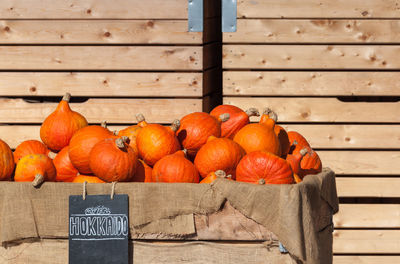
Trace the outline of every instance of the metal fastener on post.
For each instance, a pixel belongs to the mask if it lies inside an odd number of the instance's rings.
[[[237,0],[222,0],[222,32],[236,32],[237,28]]]
[[[203,32],[203,0],[188,0],[188,31],[191,32]]]

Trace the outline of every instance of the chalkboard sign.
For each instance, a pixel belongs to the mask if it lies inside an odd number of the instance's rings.
[[[114,195],[112,200],[109,195],[88,195],[84,201],[82,195],[74,195],[69,197],[69,263],[74,264],[78,263],[83,264],[87,263],[108,264],[113,263],[124,264],[128,264],[129,255],[128,250],[129,219],[128,214],[128,195]]]

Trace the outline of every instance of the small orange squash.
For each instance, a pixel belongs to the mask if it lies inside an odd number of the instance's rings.
[[[0,181],[4,181],[11,180],[11,177],[13,173],[15,165],[13,154],[11,149],[7,143],[0,139]]]
[[[209,184],[213,182],[218,178],[224,178],[230,180],[232,180],[232,175],[226,175],[226,173],[222,170],[218,170],[214,172],[210,172],[200,183],[207,183]]]
[[[236,167],[243,156],[246,154],[243,148],[238,144],[232,140],[227,138],[217,138],[213,136],[210,136],[206,144],[201,147],[197,154],[195,158],[194,163],[200,174],[204,178],[211,172],[218,170],[224,170],[227,174],[231,174],[233,179],[235,179]]]
[[[56,155],[53,161],[55,167],[57,172],[56,179],[56,181],[61,182],[72,182],[79,172],[78,171],[72,164],[69,157],[68,146],[66,146]]]
[[[85,183],[83,182],[92,183],[105,183],[105,181],[104,181],[99,178],[95,176],[81,175],[79,175],[75,177],[72,182],[77,183]]]
[[[236,170],[236,180],[246,182],[257,184],[289,184],[294,183],[293,173],[292,169],[287,161],[269,152],[263,151],[255,151],[245,155],[239,163]]]
[[[55,111],[48,116],[44,121],[41,126],[40,131],[40,135],[41,139],[47,147],[53,151],[58,152],[63,148],[68,145],[74,133],[80,129],[88,125],[87,120],[80,114],[78,112],[72,111],[69,105],[69,101],[71,96],[69,93],[66,93],[58,105]]]
[[[25,156],[21,158],[17,164],[15,172],[14,180],[17,182],[32,182],[33,186],[38,187],[43,181],[55,181],[56,177],[56,169],[54,165],[52,160],[47,156],[42,154],[31,154]]]
[[[138,113],[140,114],[135,115],[138,122],[137,125],[133,125],[128,127],[124,129],[119,131],[118,134],[119,137],[126,136],[128,137],[130,141],[129,144],[137,153],[138,151],[136,142],[136,138],[138,133],[140,129],[147,125],[147,123],[143,115],[143,114]]]
[[[186,151],[177,151],[176,153],[172,154],[166,156],[161,159],[154,165],[152,173],[152,181],[155,182],[184,183],[199,183],[199,174],[196,168],[193,163],[186,158]]]
[[[46,145],[41,142],[37,140],[26,140],[19,144],[16,148],[14,152],[14,159],[16,164],[23,156],[25,156],[31,154],[41,154],[48,155],[50,151],[46,146]]]
[[[311,147],[307,140],[299,133],[295,131],[289,131],[288,134],[287,132],[290,143],[290,148],[289,153],[298,153],[302,149],[305,147],[311,148]]]
[[[152,182],[152,168],[143,161],[144,160],[138,159],[137,164],[136,172],[131,180],[133,182]]]
[[[301,161],[300,165],[301,169],[298,175],[302,178],[309,174],[316,174],[321,172],[322,170],[322,164],[321,160],[319,156],[313,149],[309,148],[307,153]]]
[[[213,116],[218,119],[221,114],[227,113],[230,115],[229,119],[221,124],[221,137],[224,137],[232,139],[239,130],[250,122],[249,118],[252,116],[259,116],[259,111],[255,108],[250,108],[245,111],[235,106],[231,105],[219,105],[213,109],[209,114]]]
[[[124,136],[120,138],[107,138],[97,143],[92,149],[90,154],[89,163],[91,169],[95,175],[106,182],[123,181],[128,181],[132,179],[136,171],[138,155],[134,149],[128,145],[128,137]]]
[[[296,183],[298,183],[302,181],[302,177],[299,176],[299,174],[301,170],[300,164],[303,158],[308,152],[307,148],[303,148],[301,151],[295,154],[288,154],[286,158],[286,159],[289,163],[293,171]]]
[[[146,164],[152,166],[159,160],[165,156],[174,153],[180,149],[180,145],[175,133],[178,129],[180,124],[179,120],[175,120],[170,127],[166,127],[159,124],[148,124],[143,127],[139,132],[136,139],[139,155]]]

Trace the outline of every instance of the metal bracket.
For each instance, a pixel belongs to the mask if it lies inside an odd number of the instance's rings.
[[[288,253],[287,249],[285,248],[281,242],[279,242],[279,247],[280,253],[281,253],[285,254]]]
[[[203,32],[203,0],[188,0],[188,31],[191,32]]]
[[[222,32],[236,32],[237,28],[237,0],[222,0]]]

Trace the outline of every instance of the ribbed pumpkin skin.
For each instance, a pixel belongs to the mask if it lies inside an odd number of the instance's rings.
[[[152,173],[152,181],[155,182],[184,183],[199,183],[200,178],[197,170],[192,162],[185,158],[183,151],[179,151],[175,153],[166,156],[161,159],[154,165]]]
[[[140,130],[141,129],[148,124],[147,123],[146,121],[141,121],[136,125],[130,126],[126,128],[119,131],[118,134],[119,137],[126,136],[128,137],[130,141],[129,144],[137,153],[138,151],[136,140],[138,134]]]
[[[267,151],[272,153],[276,155],[280,155],[280,149],[279,140],[275,133],[273,129],[261,124],[253,123],[254,124],[249,124],[240,129],[236,135],[235,134],[234,141],[236,142],[248,153],[255,151]]]
[[[83,128],[79,130],[75,133],[71,139],[69,147],[69,156],[72,163],[74,167],[78,169],[79,173],[84,174],[91,174],[93,173],[89,165],[89,156],[91,151],[95,144],[107,138],[115,137],[112,132],[105,128],[100,126],[95,125],[91,125]]]
[[[107,138],[99,142],[93,147],[91,152],[89,161],[90,167],[94,174],[101,179],[107,182],[122,181],[128,181],[133,178],[133,176],[136,170],[138,156],[136,151],[131,147],[120,139],[111,138]],[[117,147],[117,140],[121,140],[123,147]]]
[[[249,117],[243,110],[238,107],[231,105],[220,105],[216,107],[210,112],[210,115],[214,116],[216,118],[223,114],[227,113],[231,116],[230,117],[226,122],[221,123],[221,137],[230,138],[228,139],[233,139],[234,135],[244,126],[250,122]]]
[[[6,180],[11,180],[11,177],[13,173],[15,165],[13,154],[11,149],[7,143],[0,139],[0,181]]]
[[[227,138],[216,138],[211,136],[206,144],[201,147],[197,154],[195,158],[194,163],[202,178],[206,177],[210,173],[219,170],[224,170],[227,174],[231,174],[233,179],[235,179],[236,167],[241,159],[246,154],[244,149],[238,144],[232,140]]]
[[[239,181],[247,182],[256,184],[260,184],[260,180],[265,182],[265,184],[289,184],[294,183],[293,173],[289,163],[285,160],[275,155],[268,152],[262,151],[255,151],[248,154],[242,158],[237,167],[236,172],[236,180]]]
[[[301,178],[309,174],[316,174],[322,171],[322,163],[318,155],[315,151],[310,148],[309,149],[309,153],[306,154],[303,158],[300,163],[301,168],[298,174]]]
[[[289,153],[297,153],[302,149],[305,147],[310,147],[310,145],[306,139],[299,133],[295,131],[290,131],[288,132],[287,132],[290,143],[290,149]],[[296,143],[298,144],[294,144],[294,141],[298,142]]]
[[[86,181],[88,183],[105,183],[105,181],[104,181],[99,178],[95,176],[79,175],[75,177],[72,182],[77,183],[82,183]]]
[[[60,101],[55,111],[46,118],[42,124],[40,131],[40,135],[41,139],[45,144],[48,148],[56,152],[60,151],[63,148],[68,145],[74,133],[80,129],[88,125],[87,120],[82,115],[77,112],[71,110],[69,106],[69,98],[66,100],[64,99]]]
[[[288,135],[285,129],[282,127],[278,125],[275,125],[274,130],[274,131],[278,138],[280,145],[280,151],[281,155],[280,155],[284,160],[289,152],[291,143],[290,145],[290,143]]]
[[[138,158],[136,171],[131,181],[134,182],[152,182],[152,168],[149,166],[143,161],[139,159]]]
[[[209,114],[202,112],[194,112],[183,117],[180,121],[180,126],[176,134],[183,148],[188,150],[188,157],[194,158],[198,150],[206,143],[209,136],[221,137],[221,121],[214,117]]]
[[[141,129],[138,134],[136,139],[139,155],[143,160],[148,165],[152,166],[159,160],[165,156],[174,153],[180,149],[180,145],[178,140],[174,133],[170,127],[166,127],[158,124],[149,124]]]
[[[56,181],[61,182],[72,182],[77,175],[78,175],[78,171],[72,164],[69,157],[68,146],[66,146],[57,154],[53,161],[55,167],[57,172],[56,179]]]
[[[15,172],[14,180],[17,182],[30,182],[34,180],[37,174],[41,174],[45,179],[45,181],[55,181],[56,177],[56,169],[51,159],[45,155],[41,154],[31,154],[25,156],[21,158],[17,164]]]
[[[14,159],[16,164],[23,156],[25,156],[31,154],[41,154],[48,155],[50,151],[45,144],[37,140],[26,140],[19,144],[16,148],[14,152]]]

